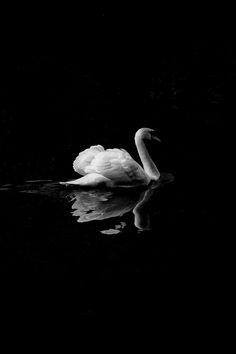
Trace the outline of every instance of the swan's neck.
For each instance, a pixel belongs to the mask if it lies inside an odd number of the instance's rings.
[[[138,136],[135,136],[135,142],[139,155],[140,158],[145,172],[151,180],[158,180],[160,176],[160,173],[157,168],[155,164],[151,158],[148,152],[142,137]]]

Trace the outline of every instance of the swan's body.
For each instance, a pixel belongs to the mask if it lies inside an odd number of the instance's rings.
[[[158,181],[160,174],[156,166],[152,160],[146,148],[144,141],[146,139],[154,139],[159,140],[157,137],[153,136],[153,130],[148,128],[140,128],[135,135],[135,143],[141,160],[143,165],[143,168],[134,160],[126,150],[114,148],[105,150],[101,145],[92,146],[79,154],[73,162],[73,167],[76,172],[83,176],[77,180],[65,182],[61,182],[62,184],[92,187],[97,187],[103,185],[110,188],[119,187],[130,187],[147,185],[152,181]]]

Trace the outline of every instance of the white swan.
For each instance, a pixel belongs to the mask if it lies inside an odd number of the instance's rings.
[[[134,160],[126,150],[117,148],[104,150],[104,148],[100,145],[93,146],[81,152],[76,158],[73,163],[74,170],[84,177],[71,181],[60,183],[66,185],[74,185],[90,187],[106,186],[110,188],[121,187],[131,187],[147,185],[152,181],[157,181],[160,177],[160,173],[150,156],[145,145],[144,140],[149,140],[154,139],[160,141],[160,139],[154,135],[155,130],[148,128],[140,128],[135,135],[135,142],[143,167],[143,168]]]

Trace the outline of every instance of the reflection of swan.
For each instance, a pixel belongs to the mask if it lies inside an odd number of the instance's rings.
[[[79,154],[73,164],[74,170],[84,176],[76,180],[60,183],[67,185],[74,185],[95,187],[103,185],[107,187],[130,187],[144,185],[148,185],[152,181],[158,181],[160,174],[156,166],[150,156],[145,145],[144,140],[149,140],[154,139],[160,141],[154,134],[154,130],[149,128],[140,128],[135,135],[135,142],[143,167],[143,168],[134,160],[126,150],[122,149],[109,149],[105,150],[101,145],[92,146]]]
[[[41,180],[29,181],[22,185],[5,185],[0,187],[0,191],[4,192],[9,191],[37,195],[41,195],[57,201],[66,200],[73,203],[71,207],[73,211],[72,214],[76,217],[78,222],[81,223],[96,221],[107,220],[111,218],[115,218],[116,225],[111,229],[100,231],[104,234],[115,234],[120,232],[125,227],[126,223],[122,217],[123,215],[133,211],[134,217],[134,225],[140,230],[147,230],[151,229],[150,218],[150,206],[148,202],[153,196],[156,190],[165,184],[174,180],[172,175],[163,173],[158,181],[149,185],[146,189],[131,189],[127,190],[119,189],[92,189],[86,190],[82,188],[62,189],[57,181],[56,182]],[[119,219],[117,225],[117,217]]]
[[[72,207],[73,211],[73,216],[78,217],[77,221],[80,223],[88,222],[120,217],[133,210],[134,218],[134,225],[140,230],[147,230],[151,229],[149,214],[148,208],[145,211],[145,206],[155,192],[155,190],[163,184],[173,180],[173,176],[166,174],[157,182],[151,185],[145,190],[135,190],[127,192],[120,190],[119,191],[92,189],[94,190],[75,190],[70,193],[69,198],[73,203]],[[110,234],[119,233],[121,229],[126,225],[122,222],[114,227],[116,228],[102,231],[102,233]]]
[[[70,195],[70,199],[74,202],[72,206],[74,216],[78,217],[78,222],[82,223],[91,221],[108,219],[112,217],[119,217],[133,210],[134,206],[139,202],[140,198],[140,193],[125,193],[110,191],[103,191],[96,189],[91,190],[93,191],[78,190],[74,190]],[[143,195],[143,191],[141,194]]]

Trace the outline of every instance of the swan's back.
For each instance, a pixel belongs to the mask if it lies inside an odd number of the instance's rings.
[[[79,154],[76,158],[73,163],[73,167],[75,171],[81,175],[85,175],[87,174],[85,171],[86,167],[89,166],[92,161],[96,155],[105,150],[104,149],[101,145],[95,145],[97,146],[92,146],[89,148],[79,153]]]
[[[97,146],[92,146],[88,149],[85,150],[78,155],[73,164],[73,167],[75,171],[82,175],[94,173],[101,175],[121,185],[127,185],[131,184],[133,185],[136,181],[138,185],[141,181],[146,184],[148,183],[146,174],[142,168],[131,156],[126,150],[117,148],[104,150],[104,148],[100,145],[95,145]]]

